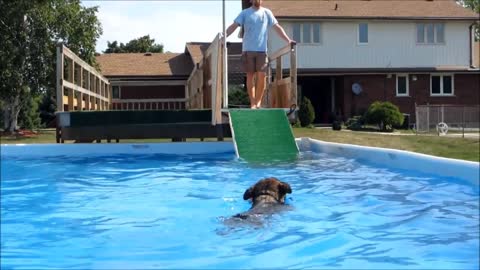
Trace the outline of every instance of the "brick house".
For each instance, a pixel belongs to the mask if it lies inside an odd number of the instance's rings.
[[[343,0],[321,1],[313,0],[291,1],[266,0],[263,5],[271,10],[290,37],[297,40],[298,95],[310,98],[316,110],[316,123],[330,123],[334,115],[341,115],[345,119],[364,112],[374,100],[389,101],[399,106],[400,110],[414,118],[415,114],[415,105],[436,104],[480,105],[480,73],[478,61],[478,44],[473,41],[473,23],[479,19],[478,14],[457,4],[454,0],[414,0],[406,1],[384,0]],[[274,51],[285,45],[275,32],[271,32],[268,51]],[[242,0],[243,9],[249,6],[248,0]]]
[[[109,79],[112,89],[112,109],[183,109],[186,96],[186,82],[193,66],[192,60],[186,55],[182,53],[118,53],[114,54],[103,54],[96,57],[98,63],[99,63],[103,76]]]
[[[153,110],[186,109],[188,97],[187,81],[195,66],[203,61],[203,57],[210,44],[206,42],[187,42],[184,53],[126,53],[104,54],[98,55],[96,59],[101,69],[101,73],[109,80],[112,88],[112,96],[111,109],[116,110]],[[229,84],[244,84],[244,76],[240,69],[241,43],[228,43],[229,57]]]

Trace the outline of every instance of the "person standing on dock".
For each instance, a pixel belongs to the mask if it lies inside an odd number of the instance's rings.
[[[241,59],[243,71],[247,74],[247,90],[250,100],[251,108],[255,109],[260,107],[265,89],[266,81],[267,57],[267,51],[268,31],[272,26],[280,37],[290,44],[296,42],[289,38],[285,31],[279,24],[273,14],[269,9],[262,7],[263,0],[251,0],[252,6],[243,10],[226,30],[226,37],[230,36],[240,25],[242,27],[241,34],[243,39],[242,46],[242,57]]]

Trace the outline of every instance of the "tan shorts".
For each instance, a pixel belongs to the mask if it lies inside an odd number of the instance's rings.
[[[259,52],[245,51],[247,52],[243,52],[241,57],[242,69],[245,72],[266,72],[267,64],[267,54],[264,52]]]

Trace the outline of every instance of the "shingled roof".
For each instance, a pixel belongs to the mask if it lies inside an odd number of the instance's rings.
[[[204,54],[210,45],[212,43],[206,42],[188,42],[186,45],[185,53],[191,55],[192,60],[195,64],[201,61],[204,55]],[[227,42],[227,47],[229,56],[230,55],[237,55],[242,53],[242,43],[240,42]]]
[[[204,42],[189,42],[186,44],[185,53],[191,54],[190,55],[192,59],[192,60],[195,64],[200,62],[202,60],[204,53],[208,48],[210,45],[210,43]]]
[[[96,59],[100,66],[102,74],[105,76],[189,76],[189,75],[193,68],[193,64],[189,56],[183,53],[113,53],[111,54],[103,54],[96,57]]]
[[[273,14],[278,18],[288,19],[305,18],[340,19],[358,18],[383,19],[438,19],[461,20],[479,20],[479,14],[475,13],[471,9],[465,8],[453,0],[298,0],[294,1],[276,0],[265,0],[263,5],[272,10]]]

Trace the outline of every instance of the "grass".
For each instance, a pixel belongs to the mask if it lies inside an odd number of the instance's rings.
[[[454,137],[415,135],[412,133],[402,132],[406,135],[395,135],[363,132],[343,131],[334,131],[330,129],[317,129],[295,128],[294,133],[295,137],[309,137],[315,139],[331,142],[343,143],[386,148],[390,148],[415,152],[443,157],[459,159],[480,162],[480,144],[478,138],[462,138]]]
[[[308,137],[324,141],[378,147],[398,149],[438,156],[480,162],[480,144],[478,138],[468,138],[415,135],[411,132],[402,132],[401,135],[382,134],[370,132],[334,131],[330,129],[322,129],[294,128],[293,130],[295,137]],[[27,138],[1,137],[1,144],[19,144],[42,143],[55,143],[55,129],[48,129],[44,130],[39,130],[37,137]],[[120,143],[144,143],[169,142],[172,140],[164,139],[143,139],[141,140],[121,140]],[[209,138],[205,141],[215,141],[215,138]],[[191,139],[190,141],[200,141],[197,139]],[[225,139],[230,141],[230,138]]]

